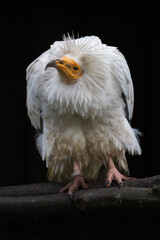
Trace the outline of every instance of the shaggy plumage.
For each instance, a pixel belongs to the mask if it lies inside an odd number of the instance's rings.
[[[136,136],[138,131],[131,128],[129,121],[132,117],[134,100],[133,85],[129,69],[126,60],[116,47],[112,47],[102,43],[98,37],[94,36],[73,39],[70,37],[64,37],[63,41],[57,41],[45,52],[28,66],[27,71],[27,101],[28,115],[32,124],[37,129],[43,130],[38,136],[36,140],[38,149],[48,168],[48,176],[49,180],[62,181],[67,181],[73,171],[73,162],[77,162],[83,173],[92,179],[96,179],[97,175],[102,164],[107,167],[109,155],[118,163],[119,167],[128,172],[128,167],[125,155],[126,150],[131,154],[141,154],[141,150]],[[47,63],[53,60],[62,58],[64,56],[73,59],[81,67],[83,74],[75,84],[68,85],[63,81],[63,77],[56,68],[48,68],[45,70]]]

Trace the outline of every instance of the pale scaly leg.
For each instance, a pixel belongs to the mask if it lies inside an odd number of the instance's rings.
[[[116,168],[114,164],[111,155],[108,162],[108,170],[105,180],[105,185],[106,187],[110,187],[111,184],[114,179],[118,184],[120,188],[123,186],[123,181],[121,180],[125,180],[126,181],[136,179],[132,177],[127,177],[121,174]]]

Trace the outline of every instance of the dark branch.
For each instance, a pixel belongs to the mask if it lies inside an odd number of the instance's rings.
[[[73,202],[71,202],[67,194],[68,193],[60,194],[58,193],[62,186],[61,184],[54,184],[49,182],[16,186],[2,187],[0,189],[0,214],[41,214],[66,213],[70,213],[87,210],[92,210],[104,208],[109,208],[113,207],[118,209],[129,208],[136,208],[145,209],[160,210],[160,175],[147,178],[132,180],[133,181],[124,182],[124,186],[121,190],[116,187],[112,187],[108,189],[103,187],[102,181],[91,183],[88,190],[80,190],[75,193],[73,197]]]

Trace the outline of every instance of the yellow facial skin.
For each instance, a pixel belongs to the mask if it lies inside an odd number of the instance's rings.
[[[78,64],[71,58],[69,58],[65,56],[61,57],[63,58],[57,59],[52,61],[47,64],[46,69],[49,67],[55,67],[63,77],[63,81],[68,85],[73,84],[75,84],[81,76],[82,76],[83,72]]]

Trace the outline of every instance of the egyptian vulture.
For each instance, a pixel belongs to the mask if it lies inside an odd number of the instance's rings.
[[[104,180],[106,187],[110,186],[113,180],[116,180],[120,187],[124,184],[122,180],[128,180],[132,179],[121,174],[119,169],[123,169],[126,173],[129,172],[125,154],[126,150],[131,154],[141,154],[141,149],[138,142],[138,131],[130,126],[130,122],[133,113],[134,97],[133,85],[129,68],[125,59],[121,52],[115,47],[102,44],[101,40],[95,36],[88,36],[75,39],[69,36],[64,36],[63,41],[57,41],[52,44],[50,48],[31,63],[26,70],[27,88],[27,105],[28,113],[31,123],[38,132],[36,139],[36,144],[42,159],[46,161],[46,166],[48,169],[48,179],[51,181],[63,182],[67,184],[60,192],[68,191],[71,196],[79,187],[86,189],[90,180],[95,180],[102,165],[108,169],[106,177]]]

